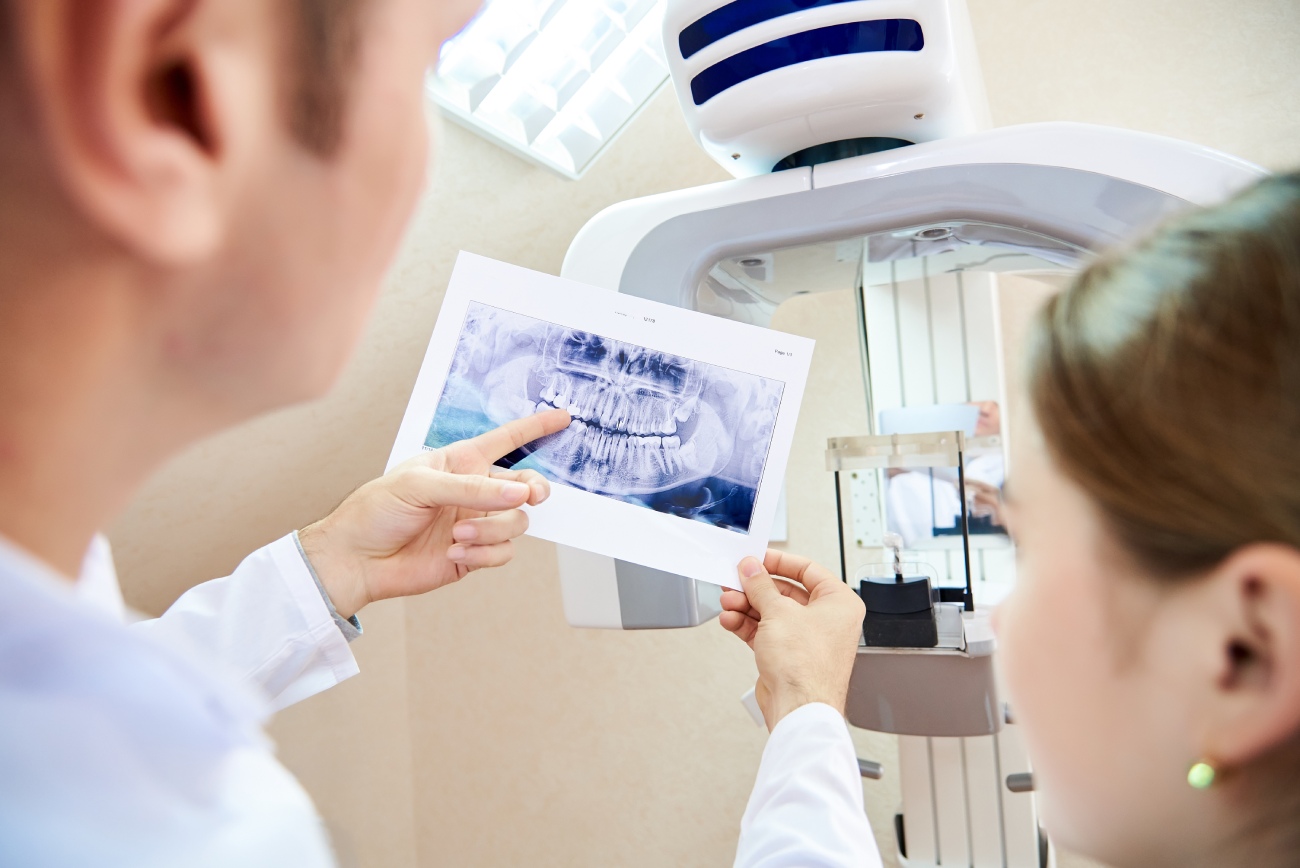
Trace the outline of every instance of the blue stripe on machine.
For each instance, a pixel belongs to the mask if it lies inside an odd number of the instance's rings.
[[[679,46],[683,60],[687,59],[704,48],[730,35],[765,21],[813,8],[832,5],[856,0],[735,0],[699,18],[682,30],[679,36]]]
[[[903,51],[919,52],[924,46],[924,35],[919,22],[908,19],[886,19],[834,25],[788,36],[748,49],[707,68],[692,79],[691,87],[694,104],[700,106],[718,94],[738,84],[766,73],[810,60],[861,53]]]

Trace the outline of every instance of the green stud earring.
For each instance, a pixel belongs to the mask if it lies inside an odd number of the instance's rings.
[[[1193,788],[1199,790],[1207,789],[1213,784],[1216,774],[1215,768],[1206,762],[1196,762],[1189,770],[1187,776],[1188,784]]]

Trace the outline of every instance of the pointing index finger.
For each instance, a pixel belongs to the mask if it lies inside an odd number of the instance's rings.
[[[531,442],[564,429],[571,423],[571,417],[567,411],[560,409],[553,409],[514,421],[478,436],[468,442],[487,462],[492,463]]]

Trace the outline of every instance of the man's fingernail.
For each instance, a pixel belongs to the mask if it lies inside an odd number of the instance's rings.
[[[535,500],[539,504],[547,500],[550,494],[549,487],[539,484],[534,490],[536,495]]]
[[[743,559],[740,565],[740,569],[741,575],[747,578],[751,578],[761,573],[763,569],[761,564],[754,557],[748,557]]]
[[[447,553],[447,557],[453,561],[460,561],[465,559],[467,552],[466,547],[459,545],[455,545],[450,547]]]
[[[470,541],[478,538],[478,530],[473,524],[463,524],[455,527],[453,531],[453,537],[458,541]]]
[[[515,501],[524,499],[529,496],[529,488],[526,484],[517,482],[507,482],[502,487],[502,494],[505,499]]]

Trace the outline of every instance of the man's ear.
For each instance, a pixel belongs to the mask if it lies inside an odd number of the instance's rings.
[[[1252,544],[1233,553],[1211,575],[1197,605],[1208,607],[1197,621],[1210,629],[1217,661],[1202,724],[1204,759],[1227,769],[1244,766],[1266,757],[1271,751],[1300,736],[1300,551],[1281,544]]]
[[[176,266],[204,259],[222,244],[235,170],[258,135],[256,125],[273,116],[274,73],[277,54],[267,4],[208,0],[109,0],[89,4],[73,0],[17,0],[13,22],[28,92],[54,172],[74,205],[94,227],[141,258],[163,266]]]

